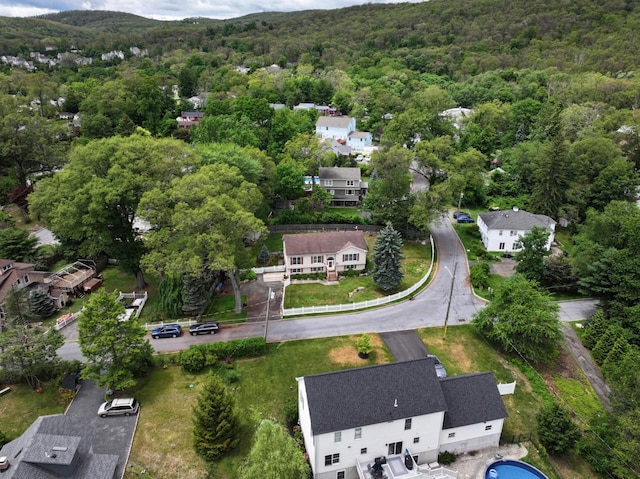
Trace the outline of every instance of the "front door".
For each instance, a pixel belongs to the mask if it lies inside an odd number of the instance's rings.
[[[402,454],[402,441],[398,442],[388,444],[388,456]]]
[[[328,258],[327,261],[327,269],[331,271],[334,269],[334,258]]]

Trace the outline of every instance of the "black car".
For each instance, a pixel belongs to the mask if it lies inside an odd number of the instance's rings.
[[[465,215],[461,214],[457,216],[457,223],[474,223],[474,219],[470,215],[464,214]]]
[[[469,213],[464,212],[460,211],[454,211],[453,214],[453,218],[456,219],[460,216],[470,216]]]
[[[204,322],[202,323],[197,323],[189,327],[189,333],[194,336],[201,334],[216,334],[219,330],[219,322]]]

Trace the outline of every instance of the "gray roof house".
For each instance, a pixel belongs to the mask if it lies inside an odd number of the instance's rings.
[[[314,478],[364,478],[377,457],[385,457],[388,465],[383,466],[388,477],[422,478],[415,467],[412,471],[404,468],[405,454],[409,454],[416,464],[433,464],[440,452],[446,451],[462,453],[498,445],[504,420],[508,415],[492,373],[488,372],[438,379],[433,358],[428,357],[420,359],[312,375],[298,378],[300,424]],[[442,477],[450,477],[442,470]]]
[[[72,479],[115,479],[119,456],[93,453],[91,447],[92,441],[87,439],[87,428],[84,422],[61,414],[39,417],[20,437],[6,444],[0,451],[0,458],[6,458],[9,463],[8,469],[2,473],[2,479],[58,479],[62,477]]]
[[[545,228],[549,233],[549,237],[547,243],[547,249],[549,250],[554,239],[556,221],[545,215],[529,213],[514,207],[512,210],[492,211],[479,214],[477,223],[481,236],[482,241],[487,251],[502,252],[512,252],[520,250],[518,242],[520,238],[528,234],[535,226]]]
[[[356,206],[363,199],[367,192],[369,185],[361,180],[361,170],[357,167],[319,167],[320,186],[330,192],[332,196],[331,206],[343,206],[341,207]]]

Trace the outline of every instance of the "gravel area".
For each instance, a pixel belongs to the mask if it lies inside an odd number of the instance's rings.
[[[526,448],[520,445],[506,445],[498,447],[485,449],[477,452],[475,455],[465,454],[458,456],[457,460],[448,467],[454,470],[458,471],[458,479],[484,479],[485,475],[486,467],[500,457],[507,459],[520,459],[527,455],[528,452]]]

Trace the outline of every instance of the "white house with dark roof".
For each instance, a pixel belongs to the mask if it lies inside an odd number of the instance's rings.
[[[363,199],[367,192],[369,185],[361,180],[361,169],[357,167],[320,167],[318,176],[319,178],[319,186],[325,189],[332,195],[331,206],[337,206],[341,207],[356,206]]]
[[[321,141],[331,140],[335,140],[348,147],[354,152],[361,153],[371,148],[372,142],[372,134],[369,132],[361,132],[356,130],[356,119],[348,116],[339,115],[335,116],[320,116],[316,123],[316,133]]]
[[[314,478],[325,479],[369,479],[376,459],[384,457],[383,471],[391,479],[433,477],[427,470],[437,459],[439,453],[446,451],[461,453],[498,445],[504,419],[508,416],[493,376],[490,372],[437,379],[433,358],[427,358],[314,375],[298,378],[299,419]],[[405,463],[406,453],[412,458],[410,470]],[[440,477],[447,478],[446,470],[439,470]]]
[[[521,249],[518,244],[519,240],[530,232],[535,226],[544,228],[550,233],[547,242],[547,250],[550,250],[554,238],[556,222],[551,218],[545,215],[533,214],[514,207],[512,210],[496,211],[492,211],[479,214],[477,223],[481,236],[482,241],[487,251],[500,252],[513,252]]]
[[[287,274],[327,273],[328,277],[349,269],[361,270],[365,268],[368,248],[363,231],[336,231],[332,232],[294,234],[287,234],[283,236],[283,253]]]

